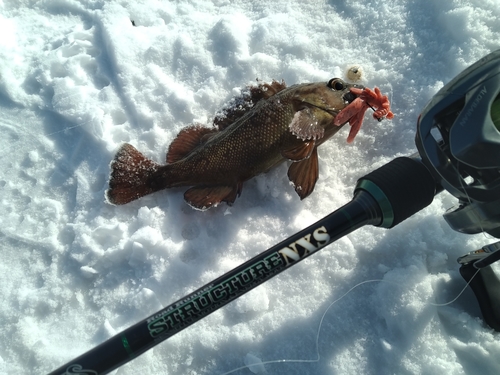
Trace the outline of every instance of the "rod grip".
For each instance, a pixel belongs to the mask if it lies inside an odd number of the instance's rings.
[[[381,222],[378,226],[389,228],[393,227],[427,206],[432,202],[435,195],[438,191],[436,182],[426,166],[419,160],[408,157],[399,157],[386,164],[363,177],[358,181],[355,191],[360,190],[364,190],[371,194],[380,206],[383,217]]]

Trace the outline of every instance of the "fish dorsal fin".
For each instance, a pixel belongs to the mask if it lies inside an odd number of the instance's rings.
[[[217,206],[220,202],[227,202],[228,204],[232,204],[241,191],[241,184],[234,186],[195,186],[187,190],[184,195],[185,201],[192,207],[199,210],[205,210],[209,208]]]
[[[240,118],[252,108],[256,103],[262,99],[266,100],[286,88],[286,85],[284,81],[279,82],[274,80],[270,84],[266,83],[260,83],[256,86],[250,86],[245,89],[240,96],[235,97],[229,101],[229,103],[219,112],[215,116],[213,123],[219,130],[225,129]]]
[[[289,126],[290,131],[298,138],[305,140],[317,140],[323,138],[325,129],[319,125],[319,121],[314,114],[314,110],[308,107],[302,109],[295,112],[294,116]]]
[[[314,189],[317,180],[319,175],[319,169],[318,162],[317,149],[315,146],[309,158],[301,161],[292,163],[288,171],[288,176],[301,200],[310,195]]]
[[[281,151],[281,155],[285,158],[292,161],[297,162],[309,158],[311,154],[315,148],[315,141],[308,141],[301,143],[295,147]]]
[[[215,128],[209,128],[196,124],[187,127],[181,130],[169,147],[166,158],[167,163],[173,163],[182,159],[199,146],[204,144],[213,135],[219,131]]]
[[[284,81],[279,82],[275,80],[272,80],[271,84],[265,83],[260,83],[256,86],[250,87],[251,95],[252,99],[255,103],[261,99],[267,99],[272,96],[285,89],[286,85]]]

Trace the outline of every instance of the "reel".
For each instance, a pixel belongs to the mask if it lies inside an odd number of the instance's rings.
[[[457,206],[443,217],[454,230],[470,234],[484,232],[500,239],[500,50],[496,50],[465,70],[446,85],[435,95],[422,111],[417,124],[416,145],[422,159],[440,185],[460,200]]]
[[[433,176],[436,182],[458,199],[458,204],[443,215],[445,219],[452,229],[464,233],[473,234],[483,232],[500,239],[500,49],[491,53],[464,70],[440,90],[424,108],[417,122],[416,145],[423,162]],[[471,287],[477,297],[485,322],[500,332],[500,281],[490,265],[500,259],[500,241],[470,253],[458,259],[461,274]]]

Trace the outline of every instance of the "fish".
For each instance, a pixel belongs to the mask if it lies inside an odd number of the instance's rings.
[[[333,78],[325,82],[303,83],[287,87],[284,81],[260,82],[255,86],[250,86],[214,117],[212,127],[194,124],[182,129],[170,145],[166,157],[166,164],[162,165],[146,157],[133,146],[127,143],[120,147],[110,165],[109,189],[105,193],[106,201],[113,205],[122,205],[166,188],[190,187],[184,194],[185,201],[192,207],[199,210],[206,210],[223,202],[232,205],[242,192],[243,183],[253,177],[266,172],[286,161],[292,161],[287,174],[301,200],[312,194],[319,175],[317,148],[350,121],[359,128],[367,105],[359,105],[359,97],[366,90],[364,86],[348,83],[339,78]],[[349,113],[344,113],[342,123],[334,122],[337,115],[347,108]],[[373,102],[378,108],[384,105],[388,108],[386,101],[378,99]],[[350,134],[349,141],[353,140],[355,135]],[[358,105],[349,107],[355,100]]]

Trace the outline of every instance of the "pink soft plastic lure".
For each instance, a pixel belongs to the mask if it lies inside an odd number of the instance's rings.
[[[346,107],[335,117],[334,122],[335,125],[339,126],[347,122],[349,122],[351,129],[347,139],[348,144],[352,142],[359,131],[362,125],[364,115],[367,109],[371,108],[374,110],[373,117],[379,121],[384,118],[391,119],[395,116],[390,110],[390,103],[387,96],[383,95],[382,94],[379,88],[375,87],[374,90],[367,88],[362,89],[356,88],[351,88],[350,91],[358,97]]]

